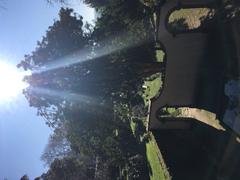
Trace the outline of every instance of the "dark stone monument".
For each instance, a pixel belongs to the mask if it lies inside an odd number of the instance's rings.
[[[224,85],[224,65],[221,50],[221,40],[218,35],[218,29],[213,27],[212,29],[208,30],[200,28],[196,29],[176,32],[172,32],[169,26],[168,19],[173,11],[183,8],[193,8],[202,7],[213,8],[218,4],[213,0],[169,0],[162,3],[158,15],[159,17],[156,35],[156,41],[161,44],[166,54],[164,62],[165,62],[165,69],[163,81],[163,87],[158,97],[152,99],[150,107],[149,124],[149,129],[158,129],[163,123],[158,116],[160,110],[164,107],[190,107],[202,109],[215,113],[219,119],[222,115],[221,110]]]

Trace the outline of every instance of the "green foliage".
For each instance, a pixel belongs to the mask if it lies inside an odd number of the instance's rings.
[[[155,139],[152,133],[151,132],[146,130],[148,122],[147,123],[147,119],[146,115],[143,119],[143,120],[138,119],[140,120],[131,121],[132,132],[133,131],[136,138],[140,140],[145,148],[145,154],[149,168],[149,172],[150,180],[164,180],[171,179],[165,163],[159,148]],[[156,76],[152,76],[145,80],[144,85],[145,89],[143,93],[142,92],[142,97],[144,100],[146,108],[148,108],[149,104],[149,100],[158,95],[158,93],[162,87],[162,85],[161,74],[157,74]],[[161,47],[156,47],[159,48]]]
[[[61,159],[66,156],[70,156],[72,155],[71,152],[70,144],[66,137],[66,132],[67,134],[66,128],[63,126],[54,129],[54,133],[49,137],[48,143],[45,148],[44,152],[41,157],[41,161],[42,160],[48,165],[50,165],[54,160],[55,159]]]
[[[59,20],[55,21],[53,25],[49,27],[47,31],[46,30],[46,35],[42,39],[42,40],[37,42],[37,46],[35,50],[29,55],[25,55],[24,59],[19,65],[19,67],[23,67],[26,70],[30,69],[31,70],[35,70],[45,65],[58,59],[84,47],[87,43],[88,39],[83,31],[83,27],[82,16],[73,16],[73,9],[64,9],[62,8],[59,13]]]
[[[69,120],[63,123],[63,128],[55,130],[44,153],[45,157],[50,154],[50,159],[46,158],[43,160],[52,160],[58,158],[62,158],[58,160],[64,160],[66,157],[70,158],[77,159],[84,164],[91,162],[93,167],[97,166],[95,159],[97,158],[102,163],[98,165],[100,170],[91,173],[96,173],[105,174],[107,178],[114,178],[122,176],[116,169],[121,169],[126,172],[128,177],[144,177],[148,175],[144,161],[146,160],[142,154],[141,146],[137,142],[134,136],[132,135],[128,120],[123,121],[118,115],[109,109],[102,108],[92,114],[94,112],[78,109],[70,109],[66,115]],[[67,132],[62,139],[66,138],[70,145],[71,151],[63,156],[61,156],[66,146],[62,143],[58,142],[58,137],[61,141],[61,137],[64,133],[63,132]],[[55,161],[53,161],[48,172],[55,171],[55,166],[52,167]],[[51,175],[48,179],[53,179],[56,177]],[[140,164],[136,163],[136,161],[143,162]],[[121,118],[127,118],[124,114]],[[63,173],[65,173],[65,169],[62,169]],[[60,133],[59,130],[63,131]],[[65,164],[64,166],[69,166]]]
[[[161,157],[161,153],[160,152],[157,144],[156,143],[155,139],[153,139],[147,143],[146,144],[146,149],[148,162],[149,162],[152,173],[150,175],[150,179],[153,180],[160,180],[171,179],[168,177],[166,177],[166,174],[168,174],[166,167],[164,167],[163,157]],[[152,134],[151,136],[153,136]]]
[[[41,93],[33,92],[35,87],[76,93],[95,97],[104,101],[114,98],[121,99],[120,95],[123,93],[128,97],[135,93],[140,89],[143,82],[143,78],[159,71],[161,65],[157,63],[153,63],[155,56],[153,49],[155,44],[150,42],[153,37],[149,30],[148,25],[143,21],[136,21],[136,23],[130,26],[129,23],[125,23],[125,18],[110,20],[114,23],[109,25],[109,20],[111,19],[111,15],[102,16],[97,22],[92,34],[86,33],[83,28],[82,17],[72,16],[72,10],[68,9],[61,9],[59,15],[61,20],[55,21],[54,25],[50,27],[42,41],[38,42],[38,46],[34,52],[30,55],[26,55],[24,60],[18,65],[24,69],[37,70],[33,75],[26,77],[26,81],[32,86],[24,92],[31,106],[37,107],[40,113],[47,117],[49,116],[44,108],[48,108],[53,105],[58,107],[66,99],[68,94],[63,94],[62,98],[45,97]],[[57,68],[51,69],[54,64],[62,63],[64,59],[66,64]],[[68,66],[68,61],[72,62],[72,59],[80,59]],[[117,28],[117,33],[114,29],[116,24],[121,24],[121,27]],[[112,36],[115,34],[121,34],[123,31],[123,36]],[[41,72],[41,69],[50,68],[49,70]],[[110,37],[109,40],[103,41],[105,37]]]
[[[94,178],[94,168],[91,163],[87,163],[80,160],[78,160],[74,158],[67,158],[69,157],[58,160],[60,159],[55,159],[53,163],[51,164],[50,168],[47,173],[44,174],[40,177],[44,180],[67,180],[65,179],[72,180],[78,180],[82,179],[87,180],[93,180]]]
[[[83,27],[82,17],[75,15],[71,9],[61,9],[59,15],[60,19],[50,26],[42,40],[31,54],[27,55],[19,65],[26,70],[32,70],[33,74],[24,79],[31,85],[24,93],[30,104],[38,109],[38,114],[46,118],[48,125],[54,128],[54,133],[50,138],[42,158],[47,164],[51,164],[48,172],[42,175],[42,179],[91,179],[93,174],[100,179],[114,179],[124,177],[131,179],[143,178],[148,179],[146,160],[141,148],[131,132],[129,117],[129,108],[141,102],[137,97],[143,83],[143,79],[159,71],[161,65],[155,61],[156,55],[154,50],[153,33],[146,13],[142,4],[137,1],[105,1],[109,3],[88,1],[93,6],[98,6],[101,15],[93,29],[89,26]]]
[[[29,180],[29,177],[26,175],[25,175],[21,177],[20,180]]]
[[[153,76],[144,81],[144,87],[146,87],[146,88],[143,93],[142,96],[144,100],[146,106],[150,105],[149,104],[149,101],[156,96],[157,96],[160,90],[161,87],[162,89],[162,85],[161,74],[157,74],[156,76]]]

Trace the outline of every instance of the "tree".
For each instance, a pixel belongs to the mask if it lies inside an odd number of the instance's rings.
[[[45,148],[44,152],[41,157],[41,161],[42,160],[48,165],[50,165],[54,160],[55,159],[61,159],[67,156],[71,155],[71,150],[69,141],[66,138],[66,133],[67,133],[63,126],[61,128],[59,127],[55,129],[54,128],[54,132],[49,138],[48,143]]]
[[[69,112],[65,114],[68,119],[65,123],[66,133],[64,139],[66,138],[70,145],[71,153],[64,156],[59,159],[58,154],[62,152],[61,147],[64,148],[64,146],[59,146],[54,143],[52,146],[47,146],[50,150],[50,152],[55,151],[51,157],[51,159],[55,159],[51,165],[55,163],[56,159],[61,161],[67,158],[70,159],[74,159],[79,161],[83,164],[89,164],[95,170],[91,172],[95,175],[95,179],[115,179],[120,176],[119,171],[125,169],[128,173],[128,177],[136,177],[140,176],[147,180],[148,176],[146,164],[146,160],[142,154],[141,156],[141,148],[132,134],[129,124],[124,122],[117,116],[113,117],[113,112],[107,112],[102,109],[94,113],[90,110],[76,108],[72,108]],[[68,172],[67,168],[61,170],[63,174]],[[50,179],[55,179],[51,176],[49,176]]]
[[[55,21],[53,25],[49,27],[46,32],[46,36],[43,37],[42,40],[37,42],[37,46],[35,50],[31,53],[33,54],[25,55],[24,59],[19,63],[18,67],[22,67],[26,70],[35,70],[39,68],[47,65],[47,64],[78,50],[84,47],[87,43],[88,39],[83,31],[83,27],[82,16],[77,15],[73,15],[73,9],[65,9],[61,8],[59,15],[59,20]]]
[[[21,177],[20,180],[29,180],[29,177],[26,175],[25,175]]]
[[[50,168],[47,172],[40,177],[44,180],[67,180],[65,179],[72,180],[93,180],[94,178],[94,169],[91,165],[91,162],[90,164],[84,163],[82,161],[72,158],[65,158],[61,159],[55,159],[53,163],[51,164]]]
[[[49,144],[45,153],[45,158],[49,163],[56,158],[61,158],[51,163],[50,171],[55,168],[56,172],[60,172],[58,167],[62,167],[66,163],[74,167],[78,167],[77,163],[64,159],[73,157],[84,163],[88,163],[81,158],[91,159],[95,167],[97,159],[103,164],[107,166],[107,172],[101,173],[116,177],[120,168],[131,166],[129,159],[137,155],[139,151],[136,141],[132,134],[128,121],[115,116],[113,105],[123,101],[128,102],[129,98],[136,95],[141,88],[144,78],[160,71],[161,64],[155,62],[154,39],[148,20],[143,18],[130,19],[130,14],[121,19],[117,11],[124,11],[128,8],[127,4],[123,4],[122,9],[115,5],[111,11],[106,9],[102,11],[103,15],[99,18],[94,29],[86,30],[83,25],[81,16],[74,15],[72,9],[61,9],[59,14],[60,18],[48,30],[42,40],[37,47],[30,55],[26,55],[23,61],[18,65],[26,70],[32,70],[33,74],[24,79],[31,85],[24,93],[31,106],[38,108],[38,114],[46,118],[48,125],[52,127],[56,130],[66,131],[63,137],[56,134],[50,139]],[[64,137],[74,153],[70,156],[65,157],[61,153],[65,151],[63,141]],[[53,179],[59,175],[51,172],[48,177]],[[85,177],[84,171],[83,174],[77,174],[75,175]],[[132,11],[140,13],[136,8]],[[60,151],[61,156],[57,156]]]
[[[26,55],[24,60],[18,65],[26,70],[31,69],[34,73],[25,79],[31,86],[24,92],[31,106],[37,107],[40,115],[48,116],[46,108],[57,106],[58,111],[63,105],[59,106],[66,100],[70,93],[82,94],[82,95],[95,98],[95,101],[106,102],[121,97],[125,94],[127,98],[138,91],[142,84],[144,78],[161,70],[161,64],[154,62],[154,44],[151,39],[151,33],[146,33],[146,29],[143,22],[138,24],[139,29],[142,33],[137,33],[123,22],[114,19],[113,25],[108,25],[109,17],[100,19],[92,34],[85,33],[82,21],[82,17],[74,15],[72,9],[61,9],[59,14],[60,20],[56,21],[48,30],[45,37],[38,43],[38,47],[30,55]],[[106,34],[113,34],[116,22],[123,25],[118,29],[128,32],[127,37],[123,38],[117,36],[110,39],[107,43],[98,37],[106,37]],[[51,89],[49,90],[68,92],[63,94],[61,98],[56,98],[34,91],[34,88]],[[137,42],[141,44],[135,44],[128,47],[129,41]],[[55,64],[60,65],[64,62],[61,66],[57,66],[57,68],[51,68]],[[34,71],[40,69],[40,73]],[[142,40],[138,41],[140,35]],[[61,113],[55,113],[56,116]],[[147,42],[143,41],[144,37]],[[59,120],[59,117],[54,118]],[[52,117],[47,119],[54,119]]]

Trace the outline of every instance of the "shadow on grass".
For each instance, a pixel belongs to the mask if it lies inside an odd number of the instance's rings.
[[[240,179],[240,173],[238,169],[240,165],[240,144],[236,141],[236,136],[226,131],[218,130],[201,122],[191,118],[187,121],[191,124],[190,129],[179,130],[175,129],[176,130],[167,129],[169,130],[153,131],[153,132],[168,167],[173,180],[216,180],[220,178],[232,180]],[[178,121],[181,121],[180,117]]]
[[[149,174],[150,175],[149,178],[149,180],[151,175],[153,174],[151,166],[147,158],[147,155],[146,144],[149,140],[148,138],[144,138],[145,134],[147,133],[146,128],[144,125],[142,120],[137,120],[133,122],[136,124],[135,131],[135,137],[137,140],[139,144],[140,150],[141,148],[141,153],[145,158],[145,163],[147,167],[146,175],[147,174]]]
[[[160,152],[156,142],[151,132],[146,131],[146,128],[142,120],[136,120],[134,121],[135,125],[135,136],[141,148],[142,155],[144,155],[146,159],[144,160],[146,160],[145,164],[147,165],[148,169],[148,174],[150,179],[153,180],[166,180],[170,179],[169,175],[164,162],[162,158],[162,156]]]

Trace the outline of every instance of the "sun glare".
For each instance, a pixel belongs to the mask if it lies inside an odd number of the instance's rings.
[[[0,103],[6,102],[7,101],[11,101],[15,98],[21,93],[23,89],[27,87],[27,84],[23,82],[23,78],[26,74],[22,72],[18,71],[18,70],[15,66],[2,61],[0,61]]]

